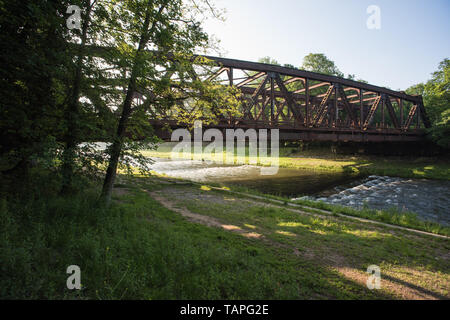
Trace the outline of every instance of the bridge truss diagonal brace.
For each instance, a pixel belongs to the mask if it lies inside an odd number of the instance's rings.
[[[224,72],[226,71],[229,72],[229,68],[225,67],[221,67],[223,68],[220,68],[217,72],[213,74],[205,80],[207,81],[211,81],[215,79],[219,76]]]
[[[291,94],[286,87],[279,74],[275,74],[274,76],[277,84],[280,89],[281,92],[284,96],[286,100],[289,109],[290,109],[294,116],[296,120],[299,124],[303,124],[304,120],[304,118],[301,112],[297,106],[294,99]]]
[[[364,123],[363,130],[367,130],[372,121],[380,103],[382,101],[382,97],[380,94],[374,101],[374,102],[371,107]]]
[[[263,81],[262,81],[254,92],[252,96],[253,101],[256,103],[258,97],[265,89],[265,87],[267,83],[270,79],[269,75],[268,77],[267,75]]]
[[[352,107],[351,107],[344,90],[342,86],[343,85],[337,84],[336,86],[340,97],[343,103],[347,113],[353,123],[353,125],[356,125],[357,123],[357,118]]]
[[[328,102],[331,95],[334,90],[335,86],[334,84],[331,84],[328,89],[322,101],[319,106],[318,111],[315,118],[314,117],[313,126],[320,126],[324,119],[328,108]]]
[[[254,118],[252,114],[251,115],[251,110],[258,102],[258,96],[259,96],[264,92],[266,84],[270,79],[269,75],[265,77],[265,78],[259,85],[254,92],[251,97],[251,101],[248,105],[244,106],[245,110],[244,111],[244,117],[247,116],[252,120],[254,120]]]
[[[411,108],[407,119],[403,127],[403,131],[404,129],[405,131],[409,129],[415,116],[417,112],[418,106],[417,104],[416,104],[411,107]]]
[[[242,81],[235,86],[239,88],[240,88],[251,82],[256,80],[266,75],[266,72],[260,72],[252,76],[247,78],[247,79]]]
[[[420,113],[421,118],[424,124],[427,129],[431,128],[431,123],[427,114],[424,106],[423,101],[420,101],[418,105],[418,106]]]
[[[244,120],[246,116],[251,120],[255,120],[251,112],[251,110],[255,103],[254,104],[254,99],[250,99],[250,101],[246,100],[243,100],[242,105],[244,109],[244,115],[243,113]]]
[[[387,108],[391,119],[393,124],[396,129],[400,129],[400,124],[393,107],[389,97],[387,96],[384,97],[385,104]]]

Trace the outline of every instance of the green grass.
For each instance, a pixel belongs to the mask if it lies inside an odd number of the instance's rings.
[[[382,210],[378,210],[367,208],[359,208],[359,209],[338,205],[329,204],[321,201],[301,200],[292,200],[281,195],[277,195],[265,194],[253,189],[247,187],[236,185],[229,185],[225,187],[217,183],[210,183],[211,186],[223,189],[224,193],[228,191],[252,195],[264,198],[264,201],[270,202],[274,200],[286,206],[290,203],[300,205],[302,210],[313,213],[317,213],[321,214],[321,212],[314,209],[325,210],[331,213],[336,213],[385,223],[441,235],[450,236],[450,227],[444,226],[435,222],[421,220],[416,213],[401,211],[397,208],[393,208]],[[238,197],[246,197],[236,194],[234,195]]]
[[[297,200],[292,202],[306,206],[329,211],[335,213],[358,217],[400,226],[442,235],[450,236],[450,227],[447,227],[435,222],[425,221],[420,219],[416,213],[400,211],[396,208],[393,208],[385,210],[378,210],[366,208],[357,209],[349,207],[328,204],[324,202],[319,202],[304,200]]]
[[[70,198],[60,198],[47,189],[50,184],[34,185],[37,189],[24,198],[7,200],[3,198],[0,202],[0,258],[1,262],[0,298],[5,299],[285,299],[334,298],[353,299],[392,298],[389,294],[370,291],[362,285],[346,279],[333,270],[296,258],[283,248],[268,248],[262,243],[220,230],[190,223],[179,215],[163,207],[143,192],[135,188],[118,198],[108,210],[97,204],[98,189],[95,185]],[[78,265],[81,269],[82,291],[71,291],[66,288],[66,270],[69,265]]]
[[[348,220],[332,216],[317,217],[300,214],[286,208],[269,207],[258,204],[251,205],[239,198],[229,194],[218,193],[213,190],[202,189],[197,187],[179,186],[179,191],[173,195],[173,189],[167,191],[169,199],[193,212],[218,219],[227,225],[232,225],[248,232],[255,232],[274,242],[297,249],[300,253],[310,257],[309,261],[326,264],[330,259],[336,261],[337,265],[348,266],[355,270],[365,270],[368,265],[375,264],[382,268],[382,273],[399,282],[406,282],[410,287],[418,286],[435,293],[435,296],[449,296],[449,275],[450,267],[448,259],[443,258],[450,250],[448,239],[434,238],[428,236],[412,235],[406,232],[383,226],[377,226],[352,220]],[[185,197],[176,195],[186,195],[190,193],[195,194],[195,198]]]
[[[444,244],[448,248],[448,240],[442,239],[425,239],[418,237],[406,238],[395,236],[388,227],[366,225],[362,223],[348,220],[348,221],[332,216],[324,216],[320,217],[301,215],[286,208],[266,207],[259,205],[250,207],[231,199],[229,204],[216,204],[212,206],[209,202],[187,200],[181,201],[181,205],[186,207],[192,211],[206,215],[216,217],[227,223],[234,224],[243,228],[249,228],[246,226],[253,226],[252,230],[261,232],[278,241],[291,242],[290,235],[296,235],[296,247],[311,249],[315,248],[324,252],[335,252],[352,258],[361,262],[361,257],[367,256],[367,259],[363,259],[363,264],[371,261],[388,261],[410,265],[428,265],[437,270],[443,266],[434,259],[433,255],[429,250],[436,244]],[[391,251],[393,247],[398,248],[397,252]],[[351,247],[359,250],[347,250]]]
[[[123,192],[114,194],[112,207],[106,208],[98,204],[99,186],[93,183],[79,182],[85,188],[73,197],[63,198],[56,195],[58,179],[51,174],[33,179],[34,184],[19,196],[4,193],[0,201],[0,298],[5,299],[390,299],[399,297],[389,290],[369,291],[364,284],[347,277],[325,263],[323,258],[336,253],[351,263],[355,271],[364,274],[369,264],[379,264],[386,273],[396,277],[412,269],[423,274],[424,287],[438,295],[447,295],[449,265],[447,260],[437,259],[450,250],[447,240],[422,237],[407,237],[400,234],[392,235],[385,227],[374,230],[366,225],[331,217],[321,218],[305,217],[284,209],[245,206],[241,201],[225,204],[180,199],[168,193],[168,197],[195,212],[217,218],[226,223],[237,225],[249,231],[263,234],[269,240],[282,245],[278,246],[219,229],[192,223],[154,200],[142,189],[163,191],[172,185],[163,184],[161,179],[143,178],[130,182],[122,178],[118,185]],[[82,291],[70,291],[66,287],[68,265],[78,265],[81,269]],[[175,185],[182,193],[197,192],[224,196],[219,192],[193,185]],[[407,274],[401,278],[417,285],[416,279]],[[300,256],[292,254],[292,247],[300,252]],[[312,259],[301,255],[314,252]]]

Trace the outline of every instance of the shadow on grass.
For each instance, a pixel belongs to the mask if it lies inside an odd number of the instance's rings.
[[[356,164],[346,165],[343,166],[344,172],[353,173],[358,173],[364,175],[379,175],[392,176],[406,178],[417,178],[445,180],[450,180],[450,165],[447,163],[442,162],[442,163],[431,161],[431,160],[424,163],[418,163],[414,161],[402,160],[403,161],[397,160],[355,160]],[[340,161],[345,162],[345,160],[334,160],[338,162]]]
[[[335,267],[348,267],[359,270],[364,270],[370,265],[399,265],[408,268],[422,269],[425,265],[428,271],[449,274],[450,267],[447,259],[435,260],[439,256],[443,256],[448,249],[447,240],[416,236],[408,236],[401,232],[372,226],[340,219],[307,217],[284,209],[261,207],[257,205],[252,206],[236,203],[232,205],[227,205],[216,203],[212,206],[208,201],[214,201],[210,198],[206,199],[199,198],[181,203],[192,211],[216,217],[245,229],[247,225],[252,226],[252,230],[262,234],[270,239],[309,253],[312,261],[319,264]],[[411,290],[421,291],[430,295],[430,289],[409,283]],[[408,282],[401,280],[396,282],[408,287]],[[441,298],[442,293],[434,292],[434,297]]]
[[[419,293],[428,296],[430,296],[436,299],[443,300],[447,300],[450,298],[447,296],[445,296],[435,292],[425,289],[427,288],[420,287],[411,283],[388,275],[383,275],[382,277],[391,281],[392,282],[397,283],[403,286],[418,292]]]

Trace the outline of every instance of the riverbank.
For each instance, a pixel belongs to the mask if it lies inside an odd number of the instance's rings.
[[[435,237],[379,224],[375,224],[315,210],[306,210],[300,207],[291,207],[278,203],[271,203],[270,199],[256,199],[245,195],[211,188],[207,186],[167,179],[154,180],[142,179],[139,185],[144,192],[168,209],[179,214],[192,223],[207,226],[212,229],[224,231],[239,236],[243,242],[259,243],[263,251],[274,249],[287,254],[287,261],[295,261],[303,265],[317,266],[317,271],[308,271],[308,278],[317,279],[324,270],[335,272],[341,277],[361,286],[357,291],[360,299],[370,298],[373,293],[379,298],[431,299],[449,297],[450,281],[449,275],[450,267],[448,254],[449,246],[448,238]],[[373,264],[380,266],[383,278],[381,290],[373,292],[365,288],[367,277],[366,268]],[[348,293],[346,285],[342,292]]]
[[[383,157],[379,156],[349,155],[330,154],[329,150],[320,149],[305,151],[298,151],[294,148],[280,148],[278,166],[285,168],[294,168],[346,173],[364,176],[374,175],[407,178],[450,180],[450,162],[448,159],[417,157]],[[155,150],[148,150],[142,151],[142,154],[148,157],[171,158],[173,143],[165,143]],[[221,155],[202,155],[201,159],[212,161],[218,159],[225,162],[225,152]],[[257,158],[257,165],[270,165],[271,158]],[[194,159],[197,155],[193,152],[186,157],[179,153],[174,156],[181,158]],[[249,156],[242,158],[235,157],[235,161],[241,163],[249,163]]]
[[[328,203],[321,201],[314,201],[303,199],[292,199],[281,196],[266,194],[260,192],[256,190],[238,186],[225,187],[218,184],[211,184],[202,186],[207,189],[210,188],[232,193],[236,196],[243,195],[248,198],[254,198],[270,203],[281,204],[286,207],[296,207],[307,212],[331,215],[342,215],[348,217],[353,217],[365,219],[371,221],[383,223],[430,233],[450,237],[450,227],[441,224],[436,222],[422,220],[416,213],[400,211],[393,208],[383,210],[379,210],[367,208],[356,208]],[[185,182],[183,183],[192,184],[192,182]],[[193,184],[200,185],[198,182]]]
[[[309,168],[279,168],[277,175],[261,176],[260,167],[244,165],[232,165],[203,161],[195,154],[187,154],[183,160],[165,160],[154,156],[168,156],[174,144],[166,144],[160,149],[146,154],[147,156],[151,153],[155,162],[152,167],[156,174],[212,185],[218,187],[227,187],[233,190],[256,194],[265,197],[277,197],[279,201],[288,202],[295,198],[297,203],[318,209],[325,209],[333,213],[344,214],[438,234],[450,235],[448,212],[449,180],[437,180],[410,178],[395,178],[387,176],[367,176],[359,173],[331,170],[314,167],[312,161]],[[299,159],[308,161],[320,156],[320,161],[327,161],[341,164],[349,162],[350,156],[330,155],[324,148],[306,153],[310,158]],[[285,155],[289,153],[293,154],[293,148],[283,148],[280,153],[291,161],[297,158]],[[380,163],[394,160],[374,157],[371,161]],[[395,159],[409,164],[412,159]],[[448,165],[441,160],[434,160],[443,163],[444,170]],[[423,161],[433,161],[433,159],[415,159]]]
[[[113,203],[108,209],[97,203],[100,185],[86,180],[80,181],[85,187],[69,198],[60,197],[54,188],[56,176],[50,173],[33,178],[33,183],[20,198],[11,197],[0,200],[0,249],[3,275],[0,279],[0,296],[4,299],[449,299],[450,278],[449,243],[447,239],[364,222],[335,215],[286,207],[252,198],[178,180],[156,177],[120,177],[114,189]],[[72,291],[66,289],[67,266],[76,264],[81,268],[82,290]],[[369,290],[366,285],[367,267],[374,264],[381,267],[381,290]]]

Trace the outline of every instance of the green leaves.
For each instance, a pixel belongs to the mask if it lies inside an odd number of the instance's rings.
[[[239,90],[206,79],[213,70],[211,62],[202,59],[192,60],[196,52],[206,50],[210,45],[209,37],[200,26],[206,15],[217,17],[220,13],[205,0],[192,1],[174,0],[137,0],[133,1],[101,0],[46,1],[38,0],[24,7],[17,2],[0,2],[0,42],[5,50],[0,53],[0,93],[2,100],[0,107],[0,153],[2,170],[33,159],[51,166],[66,177],[65,181],[69,184],[73,175],[97,176],[114,157],[107,151],[94,147],[93,142],[115,143],[121,146],[109,149],[119,151],[120,164],[132,166],[141,161],[138,150],[157,141],[149,121],[169,114],[182,123],[190,127],[198,118],[209,124],[240,114]],[[78,5],[82,10],[82,31],[69,30],[66,25],[68,5]]]
[[[429,129],[429,133],[433,141],[442,147],[449,149],[450,147],[450,59],[444,59],[439,65],[438,70],[432,74],[432,78],[425,84],[421,83],[411,87],[405,91],[409,94],[414,94],[423,95],[425,108],[432,123],[432,128]]]
[[[340,77],[344,77],[344,75],[337,67],[334,62],[328,59],[325,55],[321,53],[317,54],[310,53],[310,54],[304,57],[303,62],[302,68],[308,71],[310,71]]]

